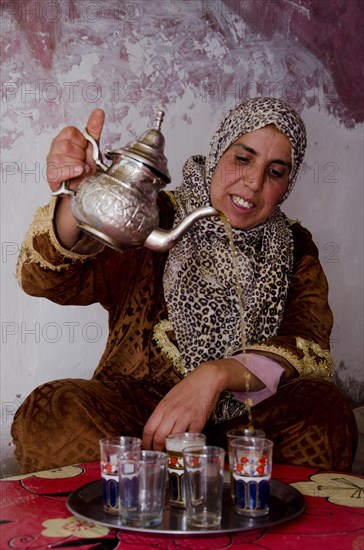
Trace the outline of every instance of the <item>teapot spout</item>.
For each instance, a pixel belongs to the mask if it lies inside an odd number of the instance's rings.
[[[163,230],[157,229],[153,230],[142,245],[153,250],[162,252],[167,251],[173,247],[181,237],[185,235],[196,221],[203,218],[220,214],[215,208],[208,206],[197,208],[197,209],[185,217],[180,223],[180,224],[171,230]]]

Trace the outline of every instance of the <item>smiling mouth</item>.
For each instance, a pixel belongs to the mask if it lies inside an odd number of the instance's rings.
[[[247,209],[250,209],[254,207],[254,204],[247,201],[240,197],[235,195],[231,195],[232,202],[236,205],[240,207],[243,207]]]

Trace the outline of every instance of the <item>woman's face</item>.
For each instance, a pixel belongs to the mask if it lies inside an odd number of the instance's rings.
[[[270,125],[241,136],[227,149],[220,159],[213,174],[210,193],[211,203],[213,207],[221,212],[226,216],[233,227],[246,230],[257,226],[264,222],[274,211],[288,188],[291,165],[291,147],[289,139],[272,125]]]

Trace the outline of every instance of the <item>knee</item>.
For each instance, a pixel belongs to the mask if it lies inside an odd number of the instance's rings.
[[[17,411],[11,429],[11,433],[15,447],[15,457],[21,468],[22,472],[34,471],[61,464],[61,460],[66,464],[77,461],[78,456],[73,457],[69,454],[77,444],[78,437],[85,427],[81,420],[86,416],[82,411],[92,411],[93,395],[93,385],[90,381],[73,379],[66,379],[46,383],[34,389]],[[61,454],[65,455],[62,459]]]
[[[50,424],[58,418],[64,418],[72,402],[72,394],[75,392],[73,380],[59,380],[46,383],[34,389],[20,406],[15,415],[12,427],[12,430],[16,433],[20,425],[25,425],[27,428],[27,433],[38,432],[43,428],[48,428]]]

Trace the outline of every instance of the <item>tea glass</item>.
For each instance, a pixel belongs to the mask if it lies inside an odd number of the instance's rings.
[[[235,509],[238,514],[253,517],[263,516],[269,513],[270,484],[272,465],[273,442],[264,438],[241,437],[230,441],[233,480],[235,488]]]
[[[175,507],[184,508],[186,507],[185,493],[185,479],[183,455],[182,453],[184,448],[189,447],[200,447],[205,445],[206,441],[206,437],[204,434],[196,432],[187,432],[183,433],[172,434],[166,437],[165,442],[166,451],[168,455],[168,472],[170,499],[170,504]]]
[[[144,450],[134,456],[129,453],[125,453],[119,456],[118,461],[119,479],[120,511],[122,524],[126,526],[137,527],[144,527],[157,526],[162,522],[166,487],[167,465],[167,453],[149,450]]]
[[[235,499],[235,488],[232,473],[232,462],[230,444],[231,440],[240,437],[254,437],[265,438],[265,432],[260,429],[241,428],[237,428],[231,430],[227,432],[228,452],[230,478],[231,496],[234,501]]]
[[[117,463],[119,455],[124,452],[131,452],[134,454],[141,451],[142,440],[136,437],[126,436],[113,436],[115,437],[104,438],[100,440],[100,460],[101,474],[103,489],[103,507],[105,512],[116,515],[120,513],[119,492],[119,486],[118,467]]]
[[[221,523],[222,513],[223,481],[225,454],[224,448],[213,446],[204,446],[202,447],[188,447],[183,450],[184,467],[185,471],[186,503],[186,516],[188,525],[207,528],[217,526]]]

